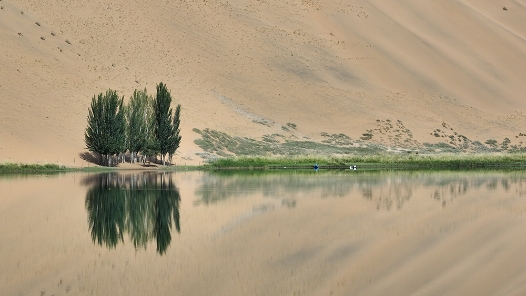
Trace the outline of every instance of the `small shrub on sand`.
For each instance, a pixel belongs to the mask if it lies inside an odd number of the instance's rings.
[[[486,144],[492,147],[497,147],[497,141],[493,139],[490,139],[486,141],[485,144]]]
[[[297,127],[297,125],[293,123],[287,123],[287,126],[293,129],[296,129]]]

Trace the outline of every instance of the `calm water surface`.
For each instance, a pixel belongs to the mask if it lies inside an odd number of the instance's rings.
[[[44,175],[0,175],[0,295],[526,295],[526,173],[521,171],[418,172],[304,171],[210,173],[206,172],[159,173],[150,171],[97,174],[75,173]]]

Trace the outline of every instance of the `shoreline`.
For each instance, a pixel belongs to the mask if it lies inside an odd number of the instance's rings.
[[[144,167],[139,165],[135,166],[130,166],[118,167],[108,167],[96,165],[85,167],[68,167],[63,165],[53,164],[44,164],[10,163],[0,163],[0,174],[25,173],[43,173],[50,172],[48,173],[73,172],[104,172],[127,171],[170,171],[181,170],[181,166],[156,166]],[[201,168],[196,166],[182,166],[187,170],[193,170]]]
[[[312,169],[316,163],[321,170],[334,169],[338,170],[349,169],[354,166],[361,170],[372,170],[395,169],[403,170],[416,169],[521,169],[526,168],[526,153],[514,153],[512,154],[428,154],[424,155],[406,154],[383,154],[342,156],[308,155],[293,157],[281,157],[277,156],[265,157],[236,157],[219,159],[202,165],[183,166],[175,165],[164,166],[160,165],[145,167],[141,165],[125,163],[123,166],[107,167],[97,165],[86,167],[71,167],[55,164],[38,164],[6,163],[0,164],[0,173],[28,173],[51,172],[93,172],[138,171],[153,170],[157,171],[204,170],[242,170],[251,169],[270,170],[293,169]]]
[[[357,166],[362,169],[465,169],[494,168],[498,169],[503,168],[526,168],[526,154],[522,153],[515,154],[429,154],[425,155],[405,154],[386,154],[364,155],[340,156],[331,157],[325,156],[274,157],[244,157],[219,159],[203,166],[208,169],[312,169],[316,163],[320,169],[350,169],[351,166]]]

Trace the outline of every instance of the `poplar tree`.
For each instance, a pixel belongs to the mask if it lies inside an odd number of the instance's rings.
[[[176,112],[176,117],[172,119],[171,101],[172,101],[171,95],[165,84],[161,82],[157,86],[157,91],[156,98],[154,102],[155,126],[155,135],[158,152],[161,156],[161,160],[164,166],[165,164],[165,157],[168,152],[172,156],[179,146],[181,137],[179,135],[179,121],[180,105],[178,105]]]
[[[179,147],[180,141],[181,143],[180,128],[179,129],[180,122],[180,118],[181,106],[179,103],[176,108],[175,113],[173,118],[172,129],[172,137],[170,143],[170,145],[168,151],[170,162],[171,162],[172,157],[175,152]]]
[[[148,145],[149,137],[151,133],[152,123],[151,125],[152,113],[150,103],[151,98],[147,93],[147,89],[141,90],[135,90],[126,108],[127,130],[126,128],[127,149],[129,150],[131,158],[131,162],[135,162],[138,152],[144,151]]]
[[[91,106],[88,112],[88,125],[85,131],[85,143],[88,150],[102,155],[104,164],[111,167],[111,157],[126,150],[125,143],[126,138],[125,131],[125,120],[123,104],[123,98],[119,98],[116,91],[109,89],[104,96],[102,93],[92,98]]]

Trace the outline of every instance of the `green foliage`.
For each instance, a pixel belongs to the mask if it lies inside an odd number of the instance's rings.
[[[169,155],[173,155],[175,152],[179,147],[181,141],[180,130],[179,125],[180,127],[180,120],[181,104],[177,105],[173,119],[172,128],[172,133],[170,137],[170,144],[168,148],[168,151]]]
[[[171,131],[172,115],[171,102],[172,99],[170,93],[164,84],[162,82],[157,85],[157,92],[156,97],[154,103],[155,125],[155,136],[159,146],[159,152],[163,155],[168,152],[169,140],[170,135]]]
[[[116,91],[109,89],[104,96],[101,92],[97,97],[93,96],[88,115],[88,126],[85,131],[85,143],[88,150],[97,153],[101,154],[109,160],[108,156],[114,155],[119,153],[125,151],[125,120],[123,104],[123,98],[119,98]],[[111,161],[106,164],[111,167]]]
[[[364,140],[368,140],[372,139],[373,135],[372,133],[363,133],[361,139]]]
[[[233,137],[225,133],[219,131],[208,129],[200,130],[201,139],[197,139],[193,142],[205,151],[219,155],[255,156],[284,155],[290,156],[295,155],[328,154],[375,153],[381,150],[373,144],[364,144],[363,147],[350,147],[351,142],[350,138],[343,134],[335,135],[330,135],[325,133],[324,137],[329,137],[331,141],[321,143],[310,141],[290,140],[279,134],[268,135],[264,135],[261,141],[249,138]]]
[[[138,153],[148,156],[153,156],[160,153],[164,162],[164,156],[168,153],[171,157],[179,147],[181,139],[179,126],[180,120],[181,106],[178,105],[173,116],[170,106],[172,98],[164,83],[160,83],[157,87],[157,94],[155,99],[147,94],[147,90],[135,90],[127,106],[123,106],[123,98],[119,98],[116,92],[110,89],[105,93],[93,97],[88,114],[88,126],[85,131],[85,143],[88,150],[102,155],[104,165],[111,166],[112,156],[123,152],[129,151],[134,161]]]
[[[502,149],[504,150],[508,149],[509,145],[511,142],[512,141],[508,138],[505,138],[502,143],[501,146]]]
[[[149,103],[153,98],[147,94],[147,89],[141,90],[135,90],[126,108],[127,129],[126,130],[127,147],[131,154],[134,155],[139,152],[145,150],[149,140],[152,129],[153,115],[152,109],[150,107]]]
[[[497,147],[497,143],[498,143],[497,141],[493,139],[490,139],[485,142],[485,143],[490,146],[493,147]]]
[[[491,168],[522,167],[526,166],[526,154],[522,153],[504,154],[466,154],[452,153],[427,155],[417,154],[383,153],[375,153],[377,154],[356,155],[333,157],[320,155],[316,156],[311,155],[296,157],[292,156],[286,157],[233,157],[214,160],[209,166],[216,168],[255,168],[282,167],[294,168],[297,167],[303,168],[312,166],[315,163],[324,166],[347,168],[351,165],[359,165],[360,169],[396,168],[399,169],[431,168]]]
[[[7,163],[3,163],[5,164],[0,164],[0,172],[27,172],[50,171],[62,171],[67,170],[65,166],[61,166],[57,164],[46,164],[42,165],[36,164],[25,164]]]
[[[327,139],[326,139],[321,142],[333,145],[338,145],[340,146],[349,145],[353,144],[352,139],[346,135],[341,133],[339,134],[334,134],[330,135],[330,134],[324,132],[320,134]]]
[[[180,112],[181,108],[180,105],[177,106],[175,114],[172,119],[172,111],[171,107],[172,98],[170,92],[162,82],[157,85],[157,94],[154,103],[154,111],[155,119],[154,132],[158,150],[164,163],[164,157],[167,153],[173,155],[179,146],[181,139],[179,126],[180,120]]]

